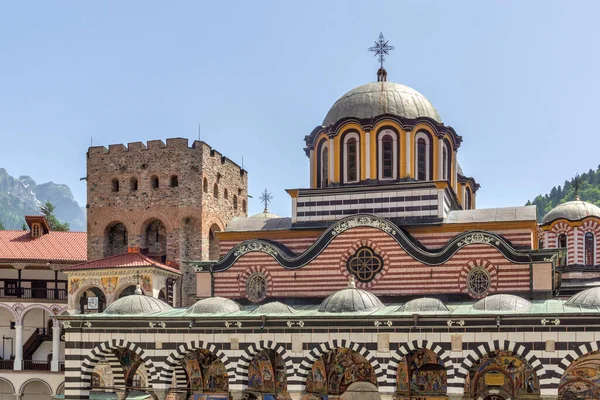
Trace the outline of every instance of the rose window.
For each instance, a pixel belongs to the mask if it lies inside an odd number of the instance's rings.
[[[378,255],[369,247],[361,247],[347,260],[347,268],[351,275],[353,275],[360,282],[367,283],[373,280],[379,272],[381,272],[383,268],[383,259]]]
[[[246,286],[246,290],[248,298],[252,301],[257,302],[265,298],[266,297],[268,284],[267,283],[267,278],[261,273],[258,272],[253,274],[248,278]]]
[[[489,290],[490,286],[490,278],[489,274],[486,269],[482,268],[476,268],[471,270],[468,276],[468,284],[470,292],[476,295],[481,295],[485,293]]]

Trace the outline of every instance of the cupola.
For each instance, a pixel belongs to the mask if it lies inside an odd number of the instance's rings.
[[[172,309],[172,307],[166,303],[156,298],[143,295],[143,294],[139,285],[137,285],[134,294],[123,297],[113,302],[107,306],[103,314],[119,315],[151,314]]]
[[[47,219],[42,215],[28,215],[24,217],[29,228],[31,237],[36,238],[40,237],[50,232],[50,228]]]
[[[351,312],[372,311],[383,307],[382,302],[373,294],[365,290],[357,288],[353,277],[350,277],[349,282],[347,287],[336,292],[327,297],[321,304],[317,311],[324,312],[336,313],[345,312]]]
[[[486,297],[478,301],[473,305],[473,309],[483,311],[526,311],[530,309],[533,304],[529,301],[518,296],[507,294],[494,294]]]
[[[214,314],[218,313],[220,314],[231,313],[235,312],[240,311],[240,305],[233,300],[221,297],[211,297],[199,300],[193,305],[188,308],[186,312],[188,314]]]

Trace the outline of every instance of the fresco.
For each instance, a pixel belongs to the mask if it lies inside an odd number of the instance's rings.
[[[137,353],[127,348],[119,348],[114,351],[114,353],[118,359],[122,367],[124,372],[125,381],[130,387],[134,376],[138,368],[142,363],[141,359]]]
[[[576,360],[568,367],[560,381],[559,388],[559,398],[566,400],[595,399],[600,398],[600,352],[594,351]]]
[[[248,390],[264,393],[285,393],[287,390],[287,379],[285,365],[280,355],[272,350],[262,350],[254,356],[248,368]]]
[[[420,349],[410,353],[399,362],[397,372],[396,387],[398,398],[407,399],[416,397],[429,400],[446,399],[447,383],[447,379],[445,367],[435,352],[428,349]]]
[[[214,393],[228,393],[228,376],[224,364],[214,354],[207,350],[203,349],[199,349],[188,353],[182,358],[181,363],[185,370],[187,375],[187,385],[191,392]],[[214,396],[205,398],[219,398]]]
[[[101,282],[102,288],[104,293],[108,295],[113,294],[117,286],[118,282],[118,277],[114,276],[115,277],[103,277],[101,278]]]
[[[322,356],[314,362],[306,380],[306,391],[310,394],[318,394],[324,397],[328,395],[339,395],[345,392],[349,385],[355,382],[370,382],[377,386],[377,380],[373,368],[364,356],[352,350],[345,348],[338,348]]]
[[[472,396],[485,395],[489,389],[495,389],[512,397],[533,394],[539,394],[539,382],[536,374],[532,367],[523,359],[509,351],[495,351],[485,355],[470,369],[469,374],[465,380],[465,392],[469,392]]]

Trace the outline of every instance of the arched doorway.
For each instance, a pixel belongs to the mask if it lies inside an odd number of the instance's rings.
[[[128,234],[127,229],[124,224],[120,222],[115,223],[111,224],[105,229],[104,240],[104,257],[107,257],[127,253],[128,249]]]
[[[23,384],[21,389],[22,399],[25,400],[47,400],[51,398],[52,392],[50,386],[46,382],[36,379],[31,379]]]
[[[290,397],[287,391],[287,373],[285,364],[280,354],[271,349],[266,349],[258,352],[252,359],[248,367],[248,388],[249,394],[267,394],[276,395],[278,400],[289,399]]]
[[[80,314],[89,313],[99,313],[103,312],[106,306],[106,300],[105,296],[103,292],[100,288],[96,287],[91,287],[86,290],[82,291],[79,297],[77,305]]]
[[[215,233],[221,231],[221,228],[217,224],[213,224],[210,228],[209,233],[209,255],[208,253],[209,260],[219,260],[220,245],[219,241]]]
[[[312,399],[316,396],[322,397],[329,396],[342,396],[355,382],[367,382],[377,388],[377,378],[374,369],[366,358],[356,351],[346,348],[337,348],[323,355],[315,360],[306,378],[306,395],[302,398]],[[350,392],[342,398],[349,399],[364,399],[364,392]],[[378,393],[374,393],[375,397],[369,396],[368,399],[380,399]]]
[[[583,356],[572,362],[563,375],[560,381],[559,388],[559,398],[565,400],[596,399],[600,399],[600,351],[594,351]]]
[[[166,262],[167,248],[167,231],[165,225],[161,220],[155,219],[148,223],[143,233],[143,238],[142,247],[148,256],[162,263]]]
[[[500,350],[496,350],[485,355],[474,364],[469,371],[469,375],[466,377],[464,391],[470,395],[473,399],[485,398],[492,396],[506,400],[518,398],[529,395],[539,395],[540,391],[539,381],[536,373],[530,364],[520,356],[509,351]]]
[[[175,368],[177,381],[177,385],[174,391],[180,393],[186,393],[184,399],[196,394],[210,394],[214,396],[219,395],[227,396],[229,393],[229,378],[224,364],[215,354],[205,349],[197,349],[187,353],[181,358],[180,365],[183,368]],[[177,376],[178,370],[185,376]]]
[[[408,354],[399,362],[397,371],[396,382],[396,392],[400,398],[412,398],[417,397],[421,399],[434,399],[439,400],[447,398],[447,379],[445,366],[437,354],[428,349],[419,349],[413,351]]]

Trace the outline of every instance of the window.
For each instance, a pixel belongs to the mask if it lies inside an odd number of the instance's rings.
[[[136,373],[133,378],[132,381],[132,387],[137,388],[141,388],[142,386],[142,376],[141,378],[140,374]]]
[[[174,175],[170,177],[170,187],[175,188],[173,187],[178,187],[178,176]]]
[[[228,192],[227,188],[225,188],[223,194],[224,199],[226,199],[227,201],[228,197]]]
[[[468,279],[468,283],[469,291],[474,295],[478,297],[482,295],[487,292],[490,287],[490,277],[486,269],[482,268],[474,268],[469,272]]]
[[[247,211],[247,209],[246,200],[242,200],[242,210],[245,214]]]
[[[268,284],[267,279],[263,274],[259,272],[254,272],[248,279],[246,285],[246,291],[248,299],[254,302],[258,302],[262,300],[266,297],[267,293]]]
[[[206,193],[208,192],[208,182],[206,178],[204,178],[203,181],[203,192]]]
[[[358,144],[357,140],[353,137],[352,137],[347,140],[346,145],[346,182],[354,182],[358,181]]]
[[[213,189],[213,197],[214,195],[215,199],[218,199],[219,195],[219,192],[218,185],[219,184],[215,183]]]
[[[595,263],[594,257],[595,249],[594,236],[591,232],[587,232],[585,235],[585,246],[584,244],[585,251],[584,249],[585,255],[585,265],[588,266],[593,266]]]
[[[563,233],[558,236],[558,248],[567,248],[567,238],[566,234]]]
[[[33,225],[32,223],[31,233],[33,237],[40,237],[41,235],[41,225],[38,223],[34,223]]]
[[[138,182],[137,178],[133,177],[130,180],[130,190],[133,191],[137,191],[138,189]]]
[[[119,182],[116,178],[112,180],[112,192],[119,192]]]
[[[417,178],[419,180],[427,180],[426,161],[426,143],[425,139],[421,138],[417,142],[417,169],[418,167]]]
[[[469,187],[466,187],[465,190],[465,195],[464,208],[465,210],[469,210],[472,209],[472,196],[471,191]]]
[[[91,386],[92,388],[96,388],[101,387],[101,379],[99,374],[94,372],[91,376]]]
[[[4,283],[4,295],[7,296],[16,296],[17,294],[17,286],[18,282],[15,280],[5,280]]]
[[[320,187],[327,187],[328,185],[329,171],[329,157],[328,150],[327,146],[323,146],[323,148],[321,154],[321,162],[320,164],[321,166]]]
[[[152,176],[151,179],[151,185],[152,189],[157,189],[159,186],[159,178],[156,176]]]
[[[233,198],[233,209],[236,210],[237,210],[238,206],[238,199],[236,195],[234,195]]]
[[[393,179],[394,159],[393,138],[389,135],[384,135],[382,142],[381,150],[382,156],[382,179]]]
[[[360,282],[367,283],[372,281],[383,268],[383,259],[378,255],[369,247],[361,247],[348,259],[347,264],[348,272],[355,277]]]
[[[450,176],[451,166],[450,158],[449,147],[446,141],[443,142],[442,153],[442,179],[445,180],[450,180]]]

